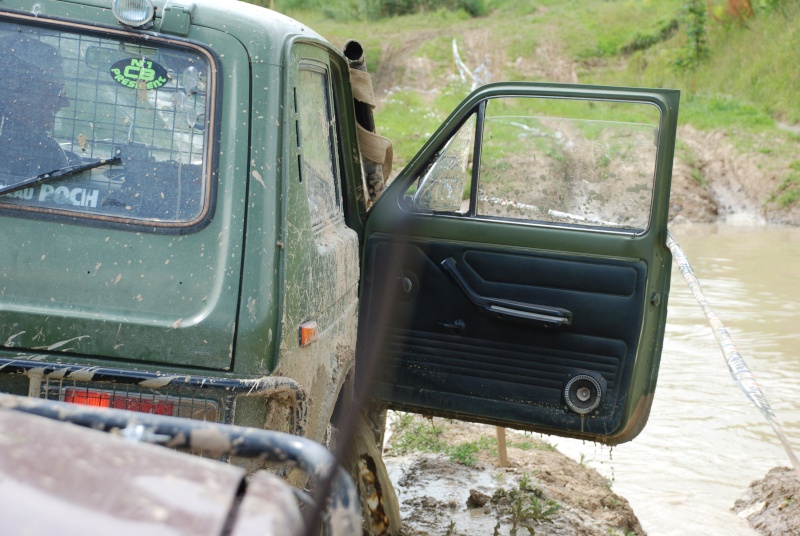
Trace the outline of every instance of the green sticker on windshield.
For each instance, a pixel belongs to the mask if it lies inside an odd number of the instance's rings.
[[[145,59],[130,58],[118,61],[111,66],[110,72],[116,82],[124,86],[134,89],[140,89],[143,87],[148,90],[160,88],[168,82],[168,74],[166,69],[162,66],[152,61]]]

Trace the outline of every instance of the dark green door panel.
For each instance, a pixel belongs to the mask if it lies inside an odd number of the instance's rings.
[[[572,431],[601,434],[619,427],[623,407],[612,403],[618,393],[627,391],[639,341],[646,268],[641,262],[585,259],[480,248],[474,244],[398,243],[372,236],[368,248],[370,253],[368,281],[381,280],[381,275],[402,268],[403,277],[412,283],[410,291],[398,284],[390,313],[381,359],[386,365],[377,378],[379,391],[407,409],[425,410],[417,398],[418,389],[438,390],[445,386],[448,394],[480,400],[496,399],[494,404],[471,403],[470,412],[483,421],[508,421],[512,415]],[[578,413],[561,414],[562,392],[568,380],[578,373],[599,374],[606,383],[607,394],[590,419],[581,419]],[[470,300],[441,265],[447,259],[453,261],[474,292],[507,306],[490,311]],[[523,311],[524,304],[569,311],[570,325],[549,327],[538,313],[517,315],[505,311]],[[409,385],[413,389],[393,389],[397,385]]]
[[[583,125],[558,129],[577,141],[572,145],[561,143],[546,127],[558,122],[550,117],[513,117],[514,128],[528,133],[535,123],[536,135],[513,154],[514,139],[502,139],[502,153],[497,128],[488,140],[489,116],[482,103],[508,94],[517,98],[529,89],[539,99],[549,92],[565,99],[575,87],[496,86],[474,96],[450,118],[451,130],[442,129],[369,214],[363,264],[358,360],[360,379],[373,381],[372,397],[398,409],[616,443],[633,438],[646,423],[658,369],[669,285],[669,254],[663,243],[677,102],[675,92],[611,91],[607,88],[580,88],[580,99],[648,100],[660,110],[656,145],[641,150],[653,155],[652,178],[634,169],[649,186],[647,203],[635,220],[587,217],[580,221],[574,214],[593,201],[574,203],[564,196],[533,191],[542,180],[552,192],[554,173],[566,183],[599,181],[591,190],[622,188],[620,195],[638,195],[622,175],[639,164],[622,163],[614,143],[634,137],[620,134],[616,124],[591,141],[592,131]],[[608,155],[593,160],[572,151],[583,142],[586,155],[603,146],[621,172],[603,175],[586,162],[603,167]],[[532,188],[521,193],[502,184],[515,172]],[[495,183],[487,180],[487,153],[495,150],[494,165]],[[468,186],[460,203],[461,189],[453,169],[464,169]],[[514,208],[514,212],[481,214],[490,204]],[[515,170],[513,160],[534,154],[521,170]],[[543,206],[550,202],[576,207],[568,211]],[[448,209],[446,198],[454,190],[457,196]],[[580,187],[564,186],[563,192],[581,192]],[[475,135],[463,134],[475,123]],[[635,123],[635,128],[647,133],[648,127]],[[624,149],[642,147],[639,140]],[[565,213],[575,221],[560,221]],[[618,121],[628,130],[629,119]]]

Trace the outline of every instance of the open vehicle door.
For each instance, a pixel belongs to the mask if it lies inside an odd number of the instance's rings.
[[[486,85],[465,100],[381,197],[369,213],[364,245],[358,352],[359,381],[372,379],[372,398],[393,408],[616,444],[634,438],[646,423],[655,388],[667,310],[671,257],[665,245],[670,183],[679,100],[678,91],[527,83]]]

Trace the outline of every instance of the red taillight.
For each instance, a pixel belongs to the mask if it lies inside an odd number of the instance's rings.
[[[186,396],[177,396],[144,391],[135,391],[126,387],[119,390],[72,386],[58,388],[58,399],[70,403],[96,407],[114,408],[138,412],[187,418],[205,421],[218,422],[220,414],[220,402],[209,399]]]
[[[114,403],[112,407],[132,411],[162,415],[173,415],[174,403],[160,400],[155,400],[121,399],[115,398]]]
[[[64,392],[64,401],[75,404],[99,407],[110,407],[111,397],[110,393],[92,390],[86,390],[66,389]]]
[[[108,407],[138,412],[162,415],[173,415],[174,409],[174,403],[161,398],[144,398],[139,395],[127,396],[123,394],[110,391],[87,389],[65,388],[63,401],[70,403],[98,407]]]

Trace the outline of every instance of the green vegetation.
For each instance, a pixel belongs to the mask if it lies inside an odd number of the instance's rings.
[[[687,0],[683,7],[683,19],[687,40],[679,50],[676,58],[673,64],[679,69],[696,69],[700,64],[708,55],[708,49],[706,41],[706,3],[702,0]]]
[[[543,522],[552,522],[552,518],[558,511],[560,507],[555,501],[546,499],[541,489],[532,486],[531,479],[527,473],[523,473],[517,488],[509,490],[499,489],[492,495],[491,502],[498,506],[498,514],[507,516],[510,522],[509,533],[512,536],[516,535],[519,528],[525,528],[529,534],[535,534],[535,524]],[[499,529],[501,525],[501,518],[495,527],[495,534],[499,534]],[[505,509],[499,506],[505,502],[509,504]]]
[[[508,442],[508,447],[514,448],[518,448],[522,450],[531,450],[554,451],[557,449],[556,445],[547,442],[528,440],[524,440],[522,441],[512,441]]]
[[[469,83],[461,82],[453,63],[452,44],[456,39],[460,55],[469,68],[475,69],[484,58],[492,80],[569,81],[600,85],[678,88],[682,93],[680,122],[702,130],[723,129],[738,147],[784,158],[796,152],[800,136],[778,127],[778,123],[800,124],[800,101],[797,97],[800,75],[797,53],[800,48],[800,0],[521,0],[274,0],[275,8],[309,25],[340,47],[349,38],[358,38],[364,47],[370,72],[375,73],[381,102],[375,113],[379,132],[394,140],[396,164],[398,171],[416,153],[458,102],[469,92]],[[797,176],[793,169],[774,198],[778,203],[794,203]]]
[[[796,160],[789,165],[791,171],[778,188],[770,200],[776,202],[780,206],[785,207],[793,204],[800,199],[800,160]]]
[[[319,10],[327,16],[339,20],[347,21],[352,19],[367,20],[442,10],[452,11],[461,10],[473,17],[478,17],[487,15],[487,9],[483,0],[339,0],[335,1],[321,0],[278,0],[275,7],[280,10]],[[251,3],[264,6],[270,6],[269,0],[255,0]]]
[[[448,421],[444,419],[426,419],[407,413],[397,413],[399,420],[393,425],[394,433],[391,444],[393,455],[403,455],[413,452],[441,453],[448,456],[450,460],[468,466],[474,465],[477,461],[476,455],[480,452],[484,452],[493,457],[498,455],[497,438],[492,436],[480,436],[477,440],[450,445],[441,438],[446,431]],[[518,448],[522,450],[531,450],[552,451],[556,450],[556,445],[529,437],[525,437],[517,441],[509,441],[506,445],[510,448]]]
[[[497,456],[497,439],[482,435],[477,441],[465,442],[449,445],[440,438],[445,429],[441,423],[441,419],[423,419],[415,418],[413,414],[401,414],[395,426],[395,435],[392,441],[392,452],[398,455],[403,455],[413,451],[420,452],[441,453],[448,456],[450,460],[468,466],[474,465],[477,461],[476,453],[483,451],[487,452],[493,456]]]
[[[800,3],[788,0],[781,3],[781,9],[757,12],[740,24],[732,22],[737,19],[726,10],[712,9],[713,16],[707,19],[703,28],[699,26],[699,14],[689,26],[683,21],[681,31],[661,45],[629,55],[625,72],[602,69],[592,73],[592,82],[608,83],[613,79],[622,84],[678,88],[683,91],[682,122],[690,123],[702,129],[774,128],[775,120],[796,123],[800,121],[800,101],[796,97],[796,89],[800,83],[800,69],[795,58],[800,42],[798,19]],[[730,0],[729,5],[745,4],[744,0]]]

